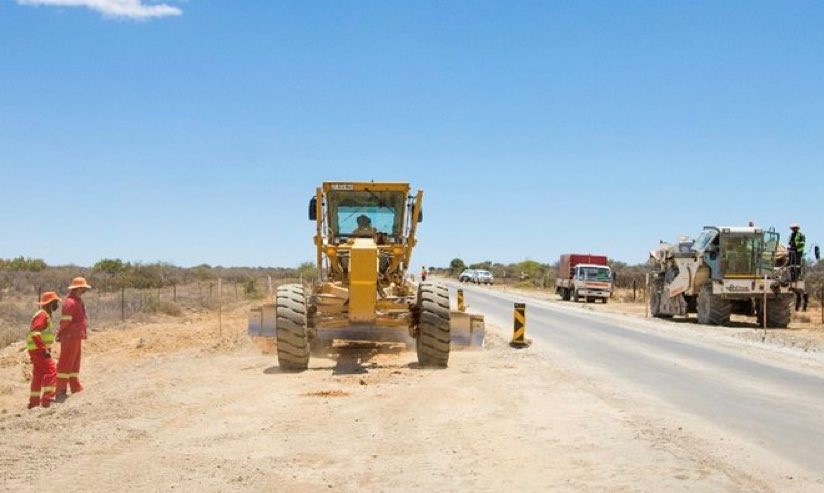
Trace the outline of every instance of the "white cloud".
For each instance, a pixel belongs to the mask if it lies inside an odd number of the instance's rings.
[[[84,7],[101,13],[105,16],[138,19],[138,20],[182,15],[182,9],[162,3],[158,4],[145,3],[141,0],[16,0],[19,5],[40,6],[75,7]]]

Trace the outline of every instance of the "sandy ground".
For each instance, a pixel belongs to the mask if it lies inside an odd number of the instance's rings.
[[[716,327],[696,324],[694,313],[688,319],[677,317],[669,321],[661,320],[662,324],[677,325],[684,331],[699,334],[710,332],[717,335],[748,341],[764,342],[778,347],[824,353],[824,325],[821,321],[821,309],[816,300],[811,299],[808,312],[794,312],[789,329],[767,329],[767,333],[755,323],[754,317],[733,315],[731,327]],[[521,294],[527,297],[558,304],[562,306],[582,309],[598,313],[613,313],[633,316],[639,318],[648,318],[646,301],[631,301],[631,289],[618,293],[606,304],[600,302],[586,303],[581,302],[577,303],[561,301],[560,297],[550,290],[522,288],[498,284],[479,288],[504,292]]]
[[[0,354],[0,491],[261,491],[567,491],[571,492],[824,491],[823,479],[803,477],[703,423],[678,420],[662,405],[621,390],[616,384],[543,347],[513,350],[503,342],[503,332],[490,327],[487,348],[453,353],[448,370],[418,370],[413,352],[366,346],[345,349],[335,358],[313,358],[310,370],[299,374],[280,373],[274,358],[244,336],[245,310],[240,307],[225,315],[221,335],[212,315],[190,314],[185,321],[171,320],[91,333],[83,374],[86,391],[46,410],[26,411],[25,354],[12,346]]]

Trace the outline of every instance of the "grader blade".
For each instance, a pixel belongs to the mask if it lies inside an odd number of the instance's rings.
[[[483,347],[485,339],[485,321],[483,315],[456,310],[450,310],[450,322],[451,344],[452,348],[478,348]]]

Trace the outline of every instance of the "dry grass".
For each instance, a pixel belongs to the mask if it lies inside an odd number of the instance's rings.
[[[246,294],[242,284],[222,283],[222,292],[218,294],[217,281],[211,281],[158,289],[126,289],[122,291],[106,292],[96,289],[87,293],[84,297],[88,317],[92,326],[115,325],[122,321],[133,320],[150,323],[156,317],[180,317],[189,312],[195,313],[216,311],[220,303],[225,310],[236,304],[245,304],[257,297]],[[0,348],[24,338],[29,329],[29,322],[37,307],[36,303],[37,293],[25,292],[5,292],[3,299],[0,303]],[[298,280],[286,278],[279,281],[286,282],[294,282]]]

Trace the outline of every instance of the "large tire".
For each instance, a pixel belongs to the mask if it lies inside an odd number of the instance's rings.
[[[450,330],[450,305],[448,288],[443,284],[431,282],[424,282],[419,285],[417,302],[419,311],[418,332],[416,343],[418,362],[421,367],[445,368],[448,363],[451,339]]]
[[[573,302],[578,303],[579,301],[579,295],[576,289],[574,288],[572,288],[572,295],[571,295]]]
[[[785,328],[790,324],[792,310],[791,305],[793,301],[791,297],[787,296],[777,297],[768,297],[767,304],[767,326],[777,328]]]
[[[650,314],[655,318],[662,318],[667,319],[672,318],[672,314],[665,314],[660,311],[660,301],[663,290],[663,280],[656,278],[651,282],[650,289],[649,300]]]
[[[561,294],[562,296],[562,300],[565,301],[570,301],[571,294],[569,289],[565,288],[562,288]]]
[[[276,295],[276,323],[278,363],[281,369],[288,371],[302,371],[308,368],[310,353],[310,347],[308,339],[307,314],[307,303],[303,286],[299,284],[288,284],[278,287]]]
[[[731,302],[713,294],[711,284],[702,285],[698,295],[697,310],[697,319],[699,324],[718,325],[726,325],[730,323],[731,309]]]

